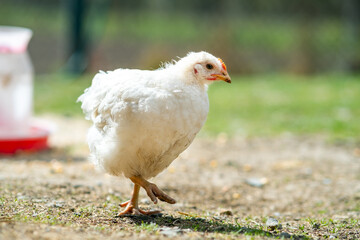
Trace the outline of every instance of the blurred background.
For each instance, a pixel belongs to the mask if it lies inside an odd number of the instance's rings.
[[[233,85],[217,84],[210,88],[211,110],[204,134],[238,134],[246,136],[263,136],[283,134],[318,134],[343,139],[359,139],[360,121],[360,2],[356,0],[300,1],[274,0],[270,1],[254,0],[155,0],[151,1],[139,0],[0,0],[0,25],[22,26],[32,29],[34,34],[29,46],[29,51],[35,70],[35,113],[40,114],[49,112],[69,116],[81,116],[80,105],[75,103],[76,99],[90,83],[94,73],[100,70],[111,70],[119,67],[124,68],[157,69],[161,62],[184,56],[187,52],[204,50],[222,58],[225,62],[234,81]]]
[[[189,51],[206,50],[225,59],[233,74],[244,73],[248,74],[268,72],[286,72],[304,74],[334,71],[360,72],[360,43],[359,39],[360,23],[360,4],[357,0],[301,1],[271,0],[273,1],[251,0],[175,0],[171,1],[161,0],[101,0],[1,0],[0,17],[0,25],[13,25],[31,28],[35,32],[29,50],[37,73],[50,73],[67,67],[67,70],[77,72],[82,71],[95,72],[99,69],[112,69],[120,67],[157,68],[160,61],[165,61],[178,56],[183,56]]]

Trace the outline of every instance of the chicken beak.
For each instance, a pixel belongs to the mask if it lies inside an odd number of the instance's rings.
[[[213,74],[211,75],[217,79],[215,80],[220,80],[224,81],[228,83],[231,83],[231,79],[229,75],[227,74],[229,73],[225,73],[223,74]]]

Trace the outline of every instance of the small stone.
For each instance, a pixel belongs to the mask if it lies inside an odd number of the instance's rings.
[[[32,199],[32,202],[35,203],[42,203],[48,201],[45,199]]]
[[[54,159],[53,159],[50,164],[51,164],[51,165],[50,169],[51,173],[60,174],[58,173],[63,173],[63,168],[62,163],[61,163],[58,161]]]
[[[252,171],[253,168],[252,165],[248,164],[244,164],[242,168],[242,169],[244,172],[248,172]]]
[[[328,178],[325,178],[322,180],[323,184],[328,185],[332,183],[332,180]]]
[[[63,207],[63,204],[56,203],[54,206],[54,207],[61,208]]]
[[[45,205],[48,207],[53,207],[62,208],[64,206],[64,202],[62,201],[52,201],[54,202],[50,202]]]
[[[182,233],[182,230],[177,227],[172,227],[174,228],[168,227],[161,227],[159,230],[160,233],[167,237],[176,237],[177,235]]]
[[[245,184],[246,183],[251,186],[260,188],[264,186],[264,185],[268,183],[268,182],[267,178],[248,178],[245,180]]]
[[[330,234],[329,239],[336,239],[336,236],[332,235],[331,236]]]
[[[270,217],[269,217],[266,222],[266,225],[268,229],[272,231],[278,228],[279,228],[280,225],[278,220],[274,218]]]
[[[241,194],[239,193],[233,193],[232,197],[233,199],[237,199],[241,198]]]
[[[220,213],[220,216],[233,216],[233,214],[231,210],[222,210],[224,211],[220,211],[219,215]]]
[[[221,192],[223,192],[224,193],[229,191],[230,189],[230,187],[225,185],[225,186],[222,187]]]
[[[210,167],[215,168],[217,168],[218,164],[219,163],[215,160],[211,160],[213,161],[210,161]]]
[[[277,162],[273,165],[273,169],[278,170],[285,170],[299,169],[303,164],[303,162],[296,159],[287,159],[289,160],[285,160]]]
[[[294,230],[298,230],[298,228],[293,226],[287,226],[287,229]]]
[[[21,196],[17,196],[17,200],[25,200],[29,198],[29,197],[23,195]]]

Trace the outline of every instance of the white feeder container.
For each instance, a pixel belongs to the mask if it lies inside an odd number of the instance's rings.
[[[32,30],[18,27],[0,26],[0,138],[18,138],[27,137],[30,133],[30,120],[32,115],[33,103],[33,67],[27,51],[27,46],[32,36]]]
[[[33,152],[48,148],[47,141],[50,132],[42,126],[37,126],[31,123],[33,108],[33,67],[27,51],[27,46],[32,34],[32,30],[24,28],[5,26],[0,26],[0,154],[15,154],[19,152]]]

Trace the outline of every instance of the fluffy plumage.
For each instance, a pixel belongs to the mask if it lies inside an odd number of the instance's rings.
[[[79,98],[82,103],[82,108],[87,118],[93,122],[93,126],[89,130],[87,139],[91,153],[91,159],[95,165],[103,169],[110,174],[117,176],[123,175],[128,178],[135,177],[140,177],[146,180],[157,175],[162,171],[182,152],[188,147],[205,122],[209,108],[207,92],[207,85],[214,80],[222,80],[230,82],[225,66],[222,61],[205,52],[190,53],[185,57],[170,64],[165,64],[162,68],[152,71],[121,69],[96,74],[91,85]]]

